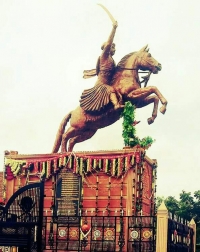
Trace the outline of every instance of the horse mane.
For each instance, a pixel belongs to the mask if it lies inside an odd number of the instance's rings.
[[[117,67],[122,68],[124,68],[126,63],[127,59],[135,53],[136,52],[132,52],[126,55],[121,59],[117,65]]]
[[[116,69],[121,69],[119,68],[124,69],[126,64],[126,63],[130,56],[131,56],[137,52],[132,52],[128,54],[123,57],[119,62],[116,67]],[[113,84],[116,80],[121,74],[121,71],[116,71],[112,79],[111,84],[112,86]]]

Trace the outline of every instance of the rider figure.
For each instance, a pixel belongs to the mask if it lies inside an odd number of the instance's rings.
[[[117,96],[116,91],[112,86],[110,86],[116,67],[115,63],[112,57],[115,52],[115,45],[113,41],[117,26],[117,21],[115,21],[110,35],[107,41],[102,45],[101,50],[102,48],[102,53],[98,59],[95,73],[98,77],[97,81],[94,87],[90,89],[84,90],[81,96],[80,105],[85,111],[90,111],[92,112],[99,111],[104,108],[110,101],[114,105],[114,109],[119,109],[125,106],[120,104]],[[94,76],[94,74],[90,74],[90,76]]]

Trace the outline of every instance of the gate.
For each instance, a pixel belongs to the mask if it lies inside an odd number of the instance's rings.
[[[127,251],[130,252],[155,252],[156,250],[156,216],[135,216],[137,217],[132,216],[134,217],[129,217],[129,224],[128,228],[129,232],[128,237],[128,246]]]
[[[59,215],[57,216],[43,216],[43,236],[44,252],[52,251],[56,252],[69,251],[101,252],[105,251],[114,252],[120,251],[129,252],[155,252],[155,236],[156,216],[81,216],[63,216]]]
[[[44,182],[27,185],[21,188],[13,194],[13,195],[8,201],[5,207],[0,206],[0,246],[14,246],[18,247],[20,252],[21,251],[38,252],[42,251],[42,233],[43,211],[44,187]]]
[[[168,219],[168,234],[167,251],[170,252],[192,252],[194,251],[194,247],[193,240],[194,233],[193,229],[187,225],[183,219],[182,222],[184,223],[179,222],[176,220],[172,219]]]

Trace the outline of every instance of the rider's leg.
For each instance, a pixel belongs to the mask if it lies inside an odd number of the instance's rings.
[[[117,96],[115,92],[112,92],[110,95],[110,100],[114,106],[114,110],[115,109],[123,108],[124,106],[125,105],[121,105],[118,100]]]

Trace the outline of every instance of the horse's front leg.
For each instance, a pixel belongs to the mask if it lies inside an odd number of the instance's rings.
[[[155,93],[163,105],[160,109],[160,111],[163,115],[166,111],[167,101],[161,93],[157,88],[158,87],[152,86],[148,86],[150,87],[141,88],[134,90],[127,95],[128,99],[133,100],[133,102],[137,102],[141,100],[143,100],[150,95],[154,93],[154,95]]]
[[[154,96],[150,96],[144,99],[145,100],[141,100],[137,103],[136,104],[136,108],[141,108],[146,106],[150,104],[150,103],[154,103],[153,111],[152,113],[152,117],[151,117],[147,119],[148,123],[148,124],[152,124],[157,116],[158,105],[159,101],[158,97],[155,94]]]

